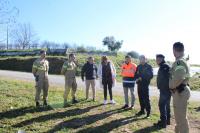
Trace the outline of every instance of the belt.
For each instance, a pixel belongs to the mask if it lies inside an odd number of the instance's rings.
[[[176,93],[174,92],[178,91],[178,93],[180,93],[184,91],[186,86],[189,86],[189,84],[181,84],[174,89],[170,89],[172,93]]]

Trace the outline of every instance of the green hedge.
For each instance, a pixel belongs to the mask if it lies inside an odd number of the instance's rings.
[[[21,57],[17,56],[19,57],[12,57],[4,58],[0,58],[0,69],[3,70],[11,70],[15,71],[30,72],[32,71],[32,67],[33,63],[38,57]],[[47,59],[49,62],[49,74],[60,74],[63,63],[67,60],[67,58],[63,56],[51,56],[47,57]],[[88,55],[80,54],[78,56],[77,54],[78,65],[79,63],[78,69],[76,75],[79,76],[80,76],[82,66],[83,66],[87,59]],[[96,56],[96,62],[99,63],[100,59],[100,57],[98,56]]]
[[[32,56],[26,57],[22,57],[19,56],[15,57],[8,57],[0,58],[0,69],[5,70],[11,70],[18,71],[31,72],[33,62],[39,57],[30,57]],[[61,68],[65,60],[67,60],[65,56],[48,56],[47,59],[49,62],[50,67],[49,72],[51,74],[60,74]],[[78,68],[77,75],[80,75],[80,72],[82,67],[86,61],[88,57],[89,56],[93,56],[95,59],[96,64],[98,64],[100,63],[101,55],[97,55],[80,54],[76,54],[79,66]],[[118,79],[121,79],[120,74],[120,67],[122,63],[124,60],[124,54],[119,54],[116,56],[108,56],[108,57],[114,64],[117,70]],[[149,60],[149,63],[154,66],[155,65],[155,61],[153,60]],[[137,59],[136,59],[133,61],[137,64],[139,63]]]
[[[33,62],[38,58],[34,57],[32,58],[10,58],[0,59],[0,69],[5,70],[12,70],[16,71],[31,72],[32,70],[32,68]],[[63,63],[66,59],[65,58],[61,58],[47,57],[47,59],[49,62],[49,68],[50,66],[49,73],[52,74],[60,74],[61,68],[63,64]]]

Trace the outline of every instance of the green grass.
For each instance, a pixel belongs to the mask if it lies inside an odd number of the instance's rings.
[[[196,91],[200,91],[200,78],[198,76],[194,76],[192,77],[191,77],[189,82],[190,88],[191,90]],[[157,86],[156,77],[155,75],[151,81],[151,86]]]
[[[103,96],[102,92],[97,92],[97,98],[96,102],[88,101],[84,101],[84,93],[82,89],[77,92],[77,96],[79,100],[79,103],[74,105],[70,104],[70,106],[66,108],[63,108],[63,88],[57,87],[51,87],[49,93],[49,99],[50,107],[35,108],[34,97],[34,84],[29,82],[5,79],[6,78],[0,78],[0,106],[1,104],[0,113],[0,132],[4,133],[8,132],[9,133],[16,132],[19,130],[24,130],[27,132],[76,132],[80,133],[89,132],[101,133],[112,132],[125,132],[144,133],[153,132],[158,133],[173,132],[174,124],[174,120],[172,120],[172,126],[170,126],[165,130],[160,130],[152,125],[159,119],[159,115],[156,98],[151,98],[152,108],[152,115],[150,119],[144,119],[144,117],[134,117],[139,108],[137,99],[135,109],[131,110],[124,110],[126,111],[120,109],[123,103],[123,97],[115,94],[114,99],[119,103],[116,105],[102,105]],[[190,103],[189,108],[189,118],[193,125],[192,130],[200,132],[200,109],[198,109],[198,103]]]

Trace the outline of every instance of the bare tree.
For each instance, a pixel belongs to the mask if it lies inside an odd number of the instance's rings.
[[[0,34],[1,32],[0,37],[0,42],[3,43],[1,42],[6,42],[7,46],[7,50],[9,46],[9,34],[10,36],[9,32],[12,26],[16,21],[16,19],[19,13],[19,11],[15,6],[11,6],[10,2],[8,1],[10,0],[0,0],[0,30],[1,28]]]
[[[35,34],[29,22],[27,25],[26,23],[22,24],[19,24],[13,32],[13,39],[16,45],[17,44],[23,49],[25,49],[29,48],[30,49],[32,44],[37,43],[38,39],[36,37],[36,32]]]
[[[52,43],[48,41],[44,41],[41,45],[40,47],[43,48],[50,49],[52,44],[50,44]]]

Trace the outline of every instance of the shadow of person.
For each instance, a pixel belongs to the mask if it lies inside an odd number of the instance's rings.
[[[114,114],[120,113],[125,111],[123,110],[120,108],[121,109],[116,109],[102,113],[86,116],[87,117],[76,118],[62,122],[55,126],[50,130],[47,131],[47,133],[53,133],[61,130],[65,128],[71,128],[76,129],[86,125],[89,125],[96,122],[97,121],[102,120]]]
[[[138,131],[134,131],[134,133],[149,133],[157,131],[162,129],[156,126],[148,126],[150,127],[146,127],[142,129],[136,130]]]
[[[30,106],[28,107],[23,107],[19,108],[6,111],[2,112],[0,112],[0,120],[5,118],[8,119],[16,118],[16,117],[25,115],[26,113],[30,113],[39,112],[53,110],[53,108],[51,106],[43,107],[36,108],[35,106]]]
[[[197,112],[200,112],[200,107],[196,107],[198,108],[195,108]]]
[[[55,103],[51,104],[51,105],[54,109],[59,108],[63,108],[63,107],[65,108],[70,107],[75,105],[71,102],[68,102],[67,106],[64,107],[64,103],[63,102],[57,103],[59,102]],[[78,103],[76,104],[83,104],[93,102],[92,100],[87,100],[84,98],[80,99],[78,99]]]
[[[90,111],[91,109],[96,108],[103,105],[101,105],[101,104],[99,105],[91,106],[86,108],[82,108],[84,109],[77,108],[69,110],[62,112],[56,112],[48,114],[47,114],[37,117],[23,121],[14,125],[11,126],[14,127],[23,127],[28,125],[32,125],[30,124],[38,122],[44,122],[50,120],[61,119],[67,117],[75,116],[76,115],[80,115]]]
[[[138,121],[146,118],[139,118],[132,116],[130,117],[123,118],[115,120],[114,120],[105,124],[95,127],[91,127],[84,129],[81,130],[76,133],[82,133],[93,132],[97,133],[100,132],[98,133],[103,132],[109,132],[116,128],[126,125],[135,121]]]

